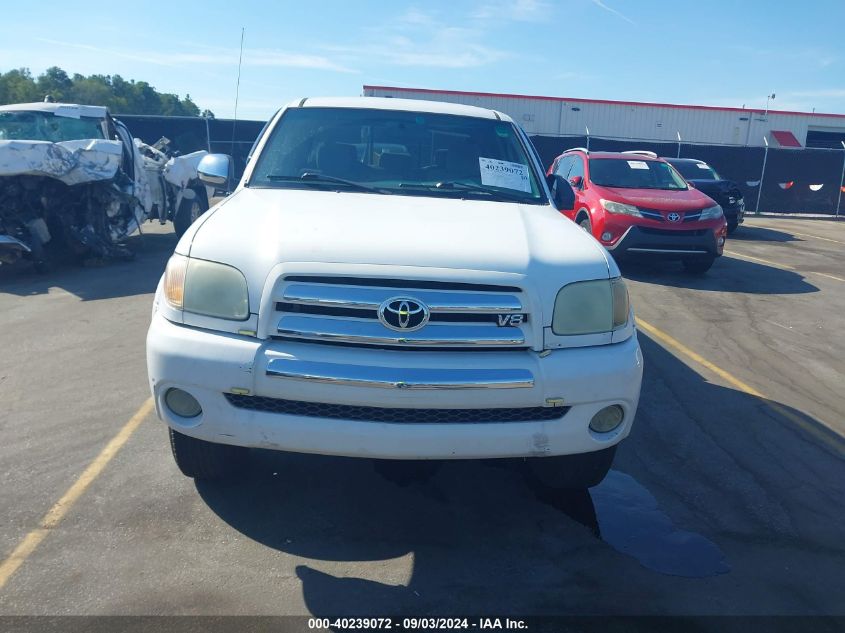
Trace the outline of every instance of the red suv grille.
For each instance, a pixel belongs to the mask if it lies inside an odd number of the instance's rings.
[[[643,217],[661,222],[667,221],[664,212],[654,209],[650,209],[639,207],[639,211]],[[682,222],[690,222],[699,221],[701,214],[701,210],[693,210],[695,211],[684,212],[680,211],[678,212],[682,217]]]

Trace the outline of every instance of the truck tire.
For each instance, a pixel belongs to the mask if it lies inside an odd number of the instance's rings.
[[[529,462],[529,471],[543,486],[556,489],[584,489],[597,485],[605,478],[611,467],[616,451],[616,445],[609,448],[587,453],[573,455],[531,458]]]
[[[173,218],[174,230],[177,236],[181,238],[191,224],[199,218],[204,213],[208,210],[209,206],[204,192],[193,190],[196,194],[194,198],[190,199],[183,199]]]
[[[592,235],[592,227],[589,215],[582,216],[577,222],[578,224],[587,234]]]
[[[190,437],[169,429],[170,444],[172,453],[175,461],[180,470],[185,476],[200,480],[219,480],[231,478],[243,471],[246,465],[248,449],[240,447],[209,442]]]
[[[712,266],[716,258],[710,255],[709,257],[703,258],[687,259],[683,260],[683,264],[686,271],[691,274],[700,275],[705,274]]]

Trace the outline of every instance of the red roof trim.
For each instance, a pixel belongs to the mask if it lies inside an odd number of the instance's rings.
[[[771,130],[771,134],[781,147],[785,147],[802,148],[801,144],[791,131],[775,130]]]
[[[364,85],[362,89],[394,90],[428,94],[448,94],[466,96],[474,96],[518,98],[549,101],[619,105],[665,107],[665,108],[736,112],[740,113],[765,114],[765,110],[759,109],[713,106],[678,104],[651,102],[644,102],[592,99],[517,94],[478,92],[385,86]],[[845,114],[773,110],[769,109],[767,114],[796,115],[837,118],[845,118]]]

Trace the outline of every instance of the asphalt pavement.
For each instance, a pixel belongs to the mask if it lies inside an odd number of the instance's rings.
[[[145,236],[132,238],[137,260],[94,268],[63,267],[42,277],[26,269],[0,268],[0,561],[0,614],[98,615],[161,614],[486,614],[845,614],[845,382],[845,222],[752,217],[728,243],[726,253],[705,277],[690,277],[674,262],[624,266],[638,318],[646,368],[641,403],[632,435],[622,445],[608,480],[589,491],[561,495],[542,488],[512,465],[493,462],[448,462],[424,480],[407,484],[378,469],[369,461],[255,451],[249,477],[227,485],[196,484],[179,473],[171,458],[165,427],[150,413],[126,433],[112,460],[101,453],[149,398],[143,350],[153,293],[176,239],[167,227],[145,226]],[[67,496],[82,476],[87,484]]]

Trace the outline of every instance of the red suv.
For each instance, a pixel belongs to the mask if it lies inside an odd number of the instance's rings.
[[[723,250],[727,224],[721,207],[705,194],[690,186],[671,165],[650,152],[591,152],[582,148],[567,150],[554,160],[547,173],[562,176],[569,181],[576,193],[576,205],[564,214],[590,233],[617,258],[637,256],[654,256],[682,261],[687,271],[700,274],[707,271]]]

